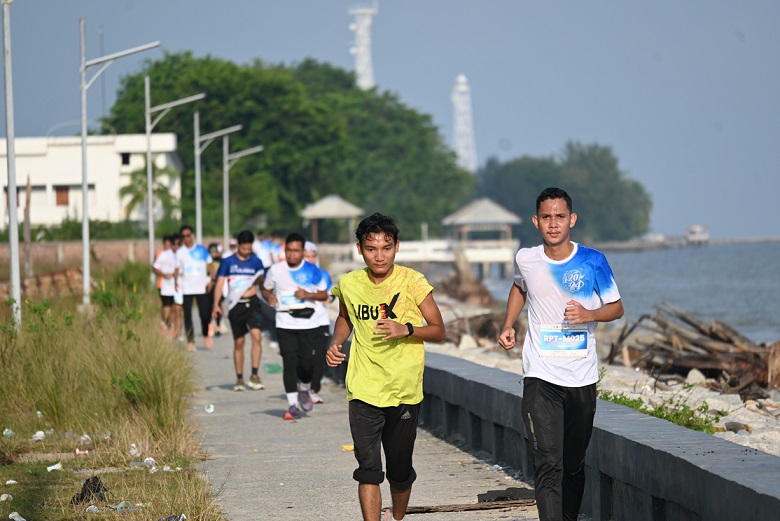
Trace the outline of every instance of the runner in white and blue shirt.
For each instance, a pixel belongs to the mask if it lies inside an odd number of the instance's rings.
[[[252,253],[252,244],[254,237],[251,231],[242,231],[237,236],[238,246],[235,254],[223,259],[218,270],[214,296],[214,319],[220,314],[219,299],[225,293],[228,305],[228,318],[230,322],[234,340],[234,360],[236,379],[235,391],[246,390],[243,376],[245,336],[248,332],[252,339],[252,372],[248,384],[252,389],[259,390],[264,388],[258,373],[262,353],[261,336],[262,311],[258,292],[265,273],[264,265],[259,258]]]

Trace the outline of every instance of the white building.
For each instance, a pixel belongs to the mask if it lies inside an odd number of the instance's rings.
[[[15,144],[18,222],[22,223],[24,219],[25,193],[28,177],[32,188],[30,210],[31,225],[57,225],[67,217],[81,221],[82,205],[82,156],[81,137],[72,137],[50,137],[16,138]],[[117,222],[125,219],[125,208],[129,198],[120,198],[120,188],[129,184],[132,171],[145,169],[147,143],[145,134],[88,136],[87,147],[88,210],[90,219]],[[177,139],[174,133],[161,133],[151,135],[152,158],[157,168],[171,168],[181,173],[182,165],[176,151]],[[0,199],[0,225],[5,229],[8,225],[8,172],[6,139],[0,139],[0,180],[3,195]],[[166,176],[158,180],[166,185],[176,200],[181,200],[181,185],[178,177],[170,178]],[[146,202],[135,209],[128,218],[146,223]],[[160,211],[159,204],[155,204],[156,213]]]

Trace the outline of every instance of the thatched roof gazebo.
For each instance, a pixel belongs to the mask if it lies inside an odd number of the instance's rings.
[[[348,236],[350,236],[355,227],[355,219],[363,215],[363,210],[338,196],[339,195],[331,194],[321,199],[306,206],[301,212],[305,226],[311,223],[311,229],[312,241],[316,243],[319,239],[318,234],[318,221],[322,219],[346,219],[348,224]]]
[[[453,228],[453,235],[456,240],[463,241],[470,239],[469,234],[475,232],[498,232],[501,239],[510,240],[512,236],[512,226],[522,224],[522,218],[507,210],[487,197],[475,200],[443,219],[442,224]]]

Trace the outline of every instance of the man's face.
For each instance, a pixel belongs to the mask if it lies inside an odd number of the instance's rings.
[[[239,244],[238,246],[237,253],[236,253],[241,260],[247,260],[252,253],[252,243],[246,243],[244,244]]]
[[[180,242],[178,241],[173,241],[171,244],[171,249],[175,252],[179,249],[180,245]]]
[[[187,248],[191,248],[194,244],[194,239],[192,230],[186,229],[181,233],[181,234],[184,244]]]
[[[394,264],[395,255],[398,251],[399,243],[389,236],[384,233],[370,233],[365,238],[358,246],[358,252],[362,255],[367,266],[373,275],[380,278],[388,274]]]
[[[304,260],[308,262],[316,265],[317,263],[317,252],[309,250],[305,250],[303,254],[303,256]]]
[[[163,249],[166,250],[171,249],[172,245],[171,241],[167,240],[163,241]]]
[[[541,233],[544,243],[550,246],[556,246],[570,242],[570,229],[575,225],[577,218],[576,213],[572,213],[568,208],[565,199],[547,199],[541,203],[537,214],[533,216],[533,223]]]
[[[289,267],[296,267],[303,262],[303,245],[300,241],[286,243],[285,251],[286,261]]]

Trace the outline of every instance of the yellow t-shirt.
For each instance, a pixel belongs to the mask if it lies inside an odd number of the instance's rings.
[[[388,318],[403,324],[408,322],[417,327],[422,326],[422,314],[418,305],[434,290],[421,273],[406,267],[395,265],[391,276],[379,284],[374,284],[368,277],[368,269],[358,270],[343,275],[332,291],[346,307],[355,332],[350,350],[346,382],[348,400],[357,399],[378,407],[389,407],[401,404],[417,404],[423,400],[422,381],[424,366],[424,344],[422,340],[410,338],[384,340],[373,332],[377,322],[381,316],[381,304],[385,304]]]

